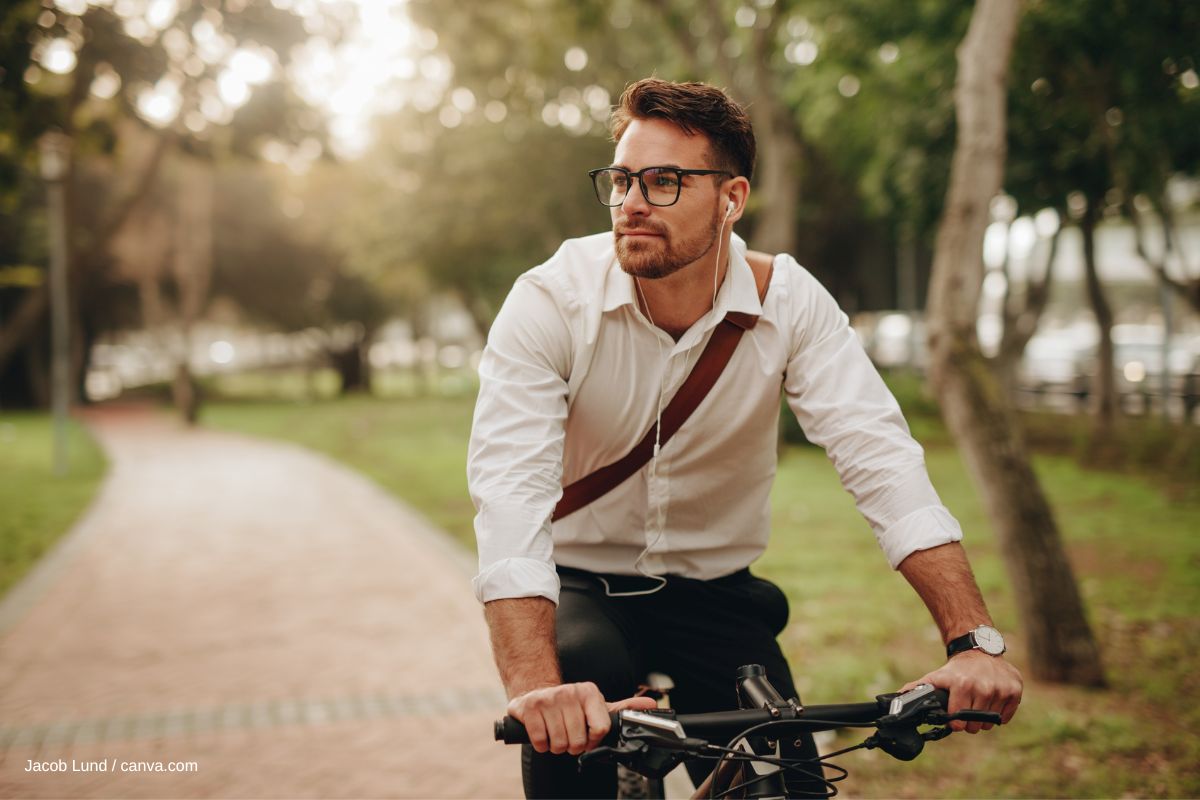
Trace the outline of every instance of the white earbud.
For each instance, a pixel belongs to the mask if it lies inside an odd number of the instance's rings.
[[[725,217],[726,220],[732,214],[735,209],[735,203],[733,200],[729,200],[727,204],[727,209]]]

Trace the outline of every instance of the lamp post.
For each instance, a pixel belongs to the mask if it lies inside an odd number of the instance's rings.
[[[55,476],[64,476],[67,471],[67,425],[70,401],[69,304],[67,269],[66,216],[64,182],[69,166],[71,140],[59,131],[49,131],[39,139],[40,170],[47,187],[50,248],[49,288],[51,313],[51,390],[54,427],[53,442],[53,471]]]

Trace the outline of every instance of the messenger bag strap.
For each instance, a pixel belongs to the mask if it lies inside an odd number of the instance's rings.
[[[756,326],[758,316],[741,312],[729,312],[717,326],[693,369],[662,413],[662,433],[659,439],[661,448],[678,431],[711,390],[735,351],[745,331]],[[619,460],[601,468],[566,486],[552,516],[552,521],[556,521],[582,508],[611,491],[642,468],[653,454],[658,422],[656,421],[632,450]],[[773,268],[771,257],[748,252],[748,259],[755,276],[760,302],[765,300]]]

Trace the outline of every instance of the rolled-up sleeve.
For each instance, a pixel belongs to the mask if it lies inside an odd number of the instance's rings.
[[[804,270],[796,270],[793,291],[793,342],[784,383],[786,399],[809,440],[824,447],[842,482],[871,527],[890,565],[895,569],[910,553],[962,539],[961,527],[941,502],[929,479],[921,446],[913,439],[896,400],[865,353],[845,315],[821,285]]]
[[[551,296],[536,278],[526,275],[516,283],[492,327],[479,365],[480,389],[474,415],[468,454],[468,487],[477,512],[474,525],[478,545],[479,571],[472,584],[480,602],[509,598],[543,596],[557,603],[560,584],[554,566],[550,518],[561,493],[562,456],[572,338],[568,321]]]

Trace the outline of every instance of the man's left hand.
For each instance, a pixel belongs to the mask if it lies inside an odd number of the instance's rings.
[[[1003,724],[1007,724],[1016,712],[1022,697],[1023,680],[1019,671],[1002,657],[988,655],[977,650],[960,653],[950,658],[945,665],[904,686],[904,692],[923,682],[950,691],[948,710],[951,714],[964,709],[999,712]],[[989,723],[955,721],[950,724],[954,731],[966,731],[973,734],[994,727]]]

